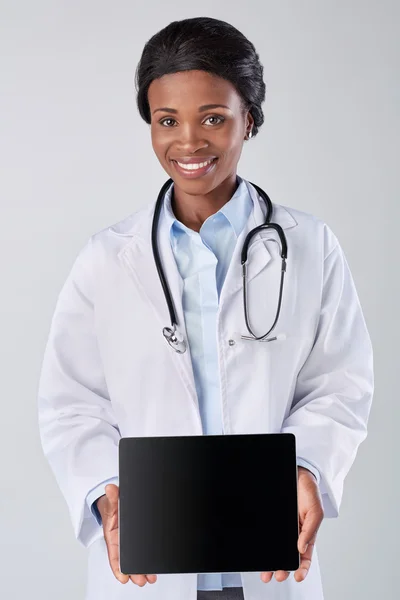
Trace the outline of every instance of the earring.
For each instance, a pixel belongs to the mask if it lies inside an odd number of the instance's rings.
[[[251,138],[253,134],[252,135],[252,130],[250,130],[247,136],[247,139],[250,139]]]

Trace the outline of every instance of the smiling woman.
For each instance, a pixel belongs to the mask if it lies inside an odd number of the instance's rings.
[[[146,43],[136,71],[137,103],[141,117],[150,125],[153,149],[168,178],[156,201],[93,235],[79,253],[58,300],[43,361],[39,391],[39,420],[43,448],[69,505],[76,536],[89,550],[88,600],[117,600],[126,594],[119,586],[130,582],[126,597],[154,600],[277,600],[281,598],[324,600],[315,538],[323,517],[338,517],[344,481],[365,434],[373,390],[372,347],[349,267],[336,236],[324,222],[310,214],[271,202],[260,187],[236,175],[244,141],[258,134],[264,119],[261,105],[265,98],[262,66],[253,44],[231,24],[214,19],[203,17],[171,22]],[[298,569],[289,573],[290,563],[266,565],[260,555],[260,568],[278,567],[275,571],[260,571],[163,574],[122,574],[119,553],[119,479],[118,446],[121,438],[143,436],[232,435],[249,433],[289,433],[296,437],[296,464],[292,471],[298,499]],[[280,457],[266,457],[265,481],[271,494],[276,493]],[[288,539],[271,539],[270,520],[262,519],[259,539],[273,550],[273,544],[289,545]],[[236,471],[234,480],[224,472],[220,474],[227,486],[239,485],[246,494],[248,474]],[[171,328],[163,327],[170,312]]]
[[[261,105],[265,98],[265,84],[263,80],[263,68],[253,44],[236,28],[226,22],[204,17],[174,22],[153,36],[146,44],[136,71],[137,103],[142,118],[151,125],[152,145],[161,165],[174,182],[172,207],[177,220],[198,232],[205,220],[227,203],[238,187],[236,172],[244,140],[256,135],[264,120]]]

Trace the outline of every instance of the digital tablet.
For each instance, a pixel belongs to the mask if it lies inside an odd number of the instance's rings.
[[[154,437],[124,437],[119,440],[119,537],[120,571],[125,574],[217,573],[285,570],[294,571],[299,567],[300,559],[297,547],[299,532],[297,489],[296,439],[293,433],[271,433],[267,434],[236,434]]]

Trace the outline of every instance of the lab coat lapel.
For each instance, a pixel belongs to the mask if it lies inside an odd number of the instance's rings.
[[[134,237],[120,252],[118,257],[123,267],[139,288],[154,311],[160,330],[160,343],[168,345],[162,333],[163,328],[171,325],[168,307],[156,267],[151,244],[151,228],[154,211],[154,204],[145,211],[142,218],[138,220],[130,234]],[[187,335],[182,304],[183,281],[178,270],[171,246],[168,231],[164,220],[160,217],[157,240],[162,265],[177,316],[179,330],[187,341]],[[188,392],[198,407],[198,405],[189,344],[185,353],[179,354],[173,349],[168,347],[169,353]]]

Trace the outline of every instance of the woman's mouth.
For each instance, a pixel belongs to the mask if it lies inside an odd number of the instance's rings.
[[[182,176],[190,179],[197,178],[209,173],[214,168],[218,158],[214,158],[206,161],[195,163],[180,163],[176,160],[171,160],[177,172]]]

